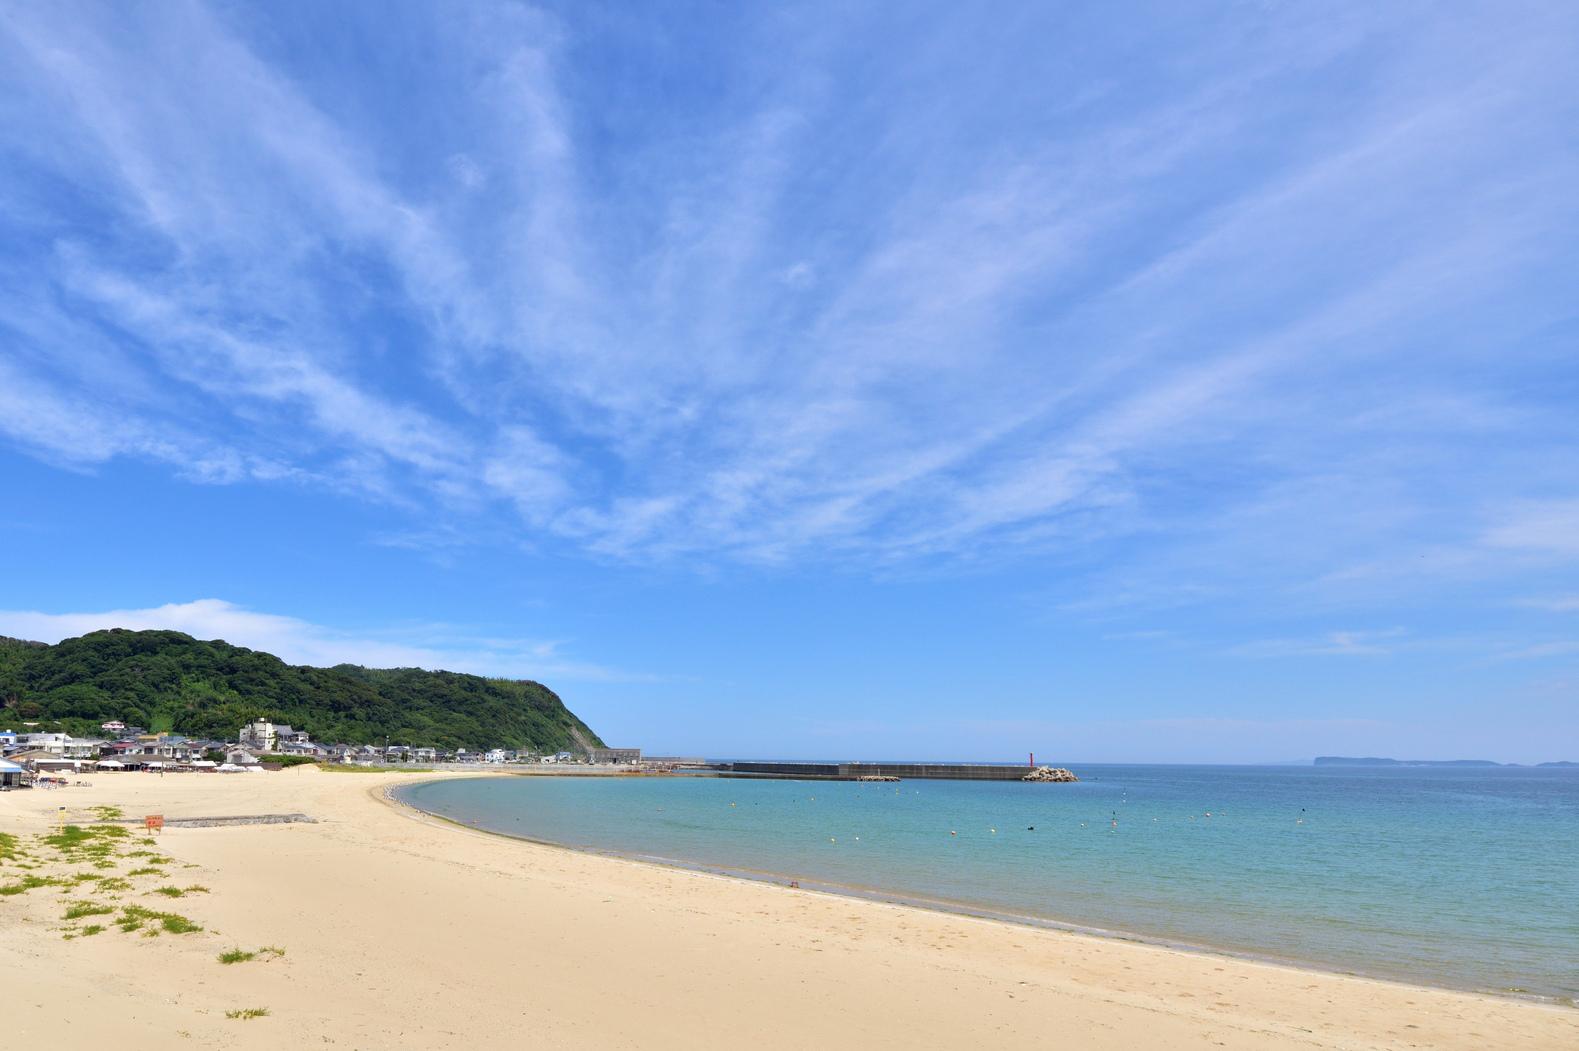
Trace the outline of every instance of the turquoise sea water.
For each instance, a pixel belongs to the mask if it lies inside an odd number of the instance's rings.
[[[1579,996],[1579,771],[1528,769],[1086,766],[1077,785],[907,780],[898,784],[703,778],[519,778],[436,782],[404,788],[400,798],[421,809],[494,831],[566,845],[998,914],[1424,983],[1572,1000]]]

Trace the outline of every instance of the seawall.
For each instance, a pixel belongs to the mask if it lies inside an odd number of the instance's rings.
[[[745,776],[818,780],[857,780],[863,777],[879,776],[906,779],[940,779],[965,780],[1020,781],[1034,768],[1025,765],[949,763],[894,763],[872,762],[830,763],[733,761],[713,764],[711,769],[722,776]]]

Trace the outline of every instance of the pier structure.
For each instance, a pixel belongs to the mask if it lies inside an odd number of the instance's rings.
[[[918,763],[859,762],[831,763],[749,761],[731,761],[711,764],[711,770],[722,776],[755,777],[789,779],[858,781],[862,780],[927,779],[1013,781],[1025,780],[1033,768],[1018,764]]]

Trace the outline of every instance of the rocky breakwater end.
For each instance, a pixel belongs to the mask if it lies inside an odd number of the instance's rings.
[[[1027,773],[1021,780],[1031,782],[1059,783],[1076,782],[1080,779],[1071,771],[1065,768],[1054,768],[1046,766],[1041,766]]]

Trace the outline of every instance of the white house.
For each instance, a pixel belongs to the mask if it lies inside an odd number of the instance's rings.
[[[275,727],[273,723],[265,720],[258,720],[241,728],[238,734],[238,742],[241,747],[265,751],[272,750],[276,739],[275,734]]]
[[[271,752],[279,750],[282,744],[310,744],[310,733],[298,730],[287,724],[275,724],[267,720],[258,720],[241,729],[238,735],[239,743],[242,747],[260,751]]]
[[[277,750],[286,754],[309,756],[322,756],[330,754],[329,750],[313,743],[294,740],[288,740],[281,738],[276,738]]]
[[[112,720],[101,723],[100,729],[105,732],[110,733],[119,733],[126,731],[126,725],[123,721]]]
[[[64,754],[66,744],[70,738],[66,733],[40,733],[36,732],[21,735],[18,740],[19,744],[28,749],[42,750],[57,755]]]

